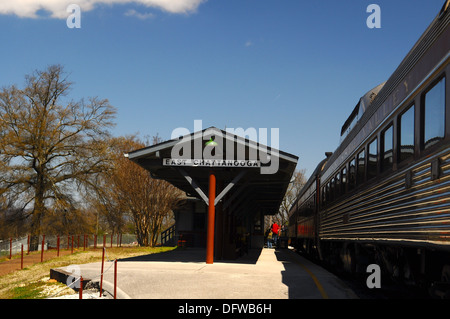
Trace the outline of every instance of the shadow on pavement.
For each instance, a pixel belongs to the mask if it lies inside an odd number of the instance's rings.
[[[284,271],[282,271],[282,281],[288,288],[288,293],[289,299],[317,299],[328,298],[320,293],[315,284],[313,279],[309,273],[308,275],[309,270],[297,260],[299,256],[297,254],[286,249],[276,249],[275,254],[278,261],[282,263],[284,267]]]
[[[138,262],[185,262],[202,263],[206,261],[206,248],[177,248],[171,251],[126,258],[121,259],[117,261]],[[232,263],[255,264],[260,256],[262,249],[250,249],[248,253],[234,260],[214,260],[214,263]]]

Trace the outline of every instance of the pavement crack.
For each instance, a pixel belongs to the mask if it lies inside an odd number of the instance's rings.
[[[196,270],[196,272],[200,272],[207,266],[205,265],[200,268]]]

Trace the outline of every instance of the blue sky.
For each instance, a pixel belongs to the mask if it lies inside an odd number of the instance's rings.
[[[203,120],[203,128],[214,126],[221,128],[280,128],[280,149],[299,156],[298,169],[306,168],[308,177],[327,151],[334,151],[338,145],[341,126],[363,94],[389,77],[442,7],[444,0],[347,0],[343,1],[265,0],[159,0],[122,1],[118,4],[104,0],[91,7],[84,6],[85,0],[80,0],[81,14],[81,29],[69,29],[66,24],[67,13],[45,6],[46,0],[38,0],[42,5],[35,17],[26,17],[21,12],[24,7],[9,8],[7,3],[18,3],[23,0],[0,0],[0,59],[1,63],[0,86],[23,85],[25,75],[53,64],[62,64],[74,83],[71,95],[74,99],[92,96],[108,99],[118,110],[114,135],[139,134],[144,137],[159,134],[165,141],[178,126],[194,131],[194,120]],[[381,29],[368,29],[366,7],[372,3],[378,4],[381,10]],[[192,6],[187,10],[169,9],[171,3],[188,3]]]

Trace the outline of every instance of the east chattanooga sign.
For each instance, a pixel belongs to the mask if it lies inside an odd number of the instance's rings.
[[[239,160],[217,159],[183,159],[163,158],[163,166],[196,167],[227,167],[240,168],[238,167],[244,168],[261,167],[260,161],[256,160]]]

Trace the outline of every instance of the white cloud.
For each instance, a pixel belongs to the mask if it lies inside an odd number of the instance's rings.
[[[112,5],[117,4],[136,4],[159,9],[170,13],[185,14],[195,12],[199,5],[208,0],[0,0],[0,14],[13,14],[20,17],[33,18],[39,17],[38,11],[45,10],[53,18],[65,19],[71,14],[66,11],[69,4],[76,4],[80,6],[82,12],[93,10],[98,4],[108,4]],[[133,15],[142,18],[149,14],[140,14],[135,11]]]
[[[139,19],[143,20],[156,17],[155,16],[155,15],[151,13],[142,13],[135,11],[137,10],[131,9],[126,12],[125,11],[125,16],[133,17],[137,17]]]
[[[253,46],[253,42],[249,40],[245,43],[246,48],[247,47]]]

